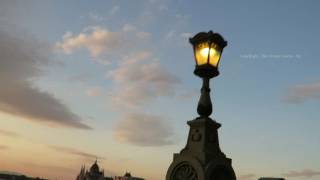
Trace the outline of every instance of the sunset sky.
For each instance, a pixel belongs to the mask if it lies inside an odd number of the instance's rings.
[[[185,146],[188,130],[187,121],[197,117],[196,108],[202,80],[193,75],[194,66],[193,51],[187,39],[199,32],[212,30],[219,33],[228,41],[220,65],[220,75],[211,81],[212,96],[214,108],[212,117],[223,125],[219,130],[220,145],[223,152],[233,160],[233,166],[239,180],[253,180],[263,176],[285,177],[290,180],[320,180],[320,63],[319,58],[320,0],[246,0],[223,1],[209,0],[203,1],[181,0],[59,0],[55,1],[33,0],[0,0],[0,171],[11,171],[33,176],[62,180],[74,180],[82,165],[91,166],[97,157],[99,165],[105,169],[106,175],[123,175],[125,171],[150,180],[163,180],[174,154],[178,152]]]

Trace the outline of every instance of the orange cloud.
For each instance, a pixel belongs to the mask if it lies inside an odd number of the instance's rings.
[[[316,176],[320,176],[320,171],[313,170],[309,169],[304,169],[306,170],[298,171],[291,171],[287,173],[284,173],[283,176],[288,177],[301,177],[310,178]]]
[[[287,96],[285,100],[289,103],[301,103],[308,100],[316,99],[320,99],[320,83],[311,83],[313,84],[298,85],[289,89]]]
[[[19,137],[20,135],[14,132],[1,129],[0,130],[0,135],[11,137]]]

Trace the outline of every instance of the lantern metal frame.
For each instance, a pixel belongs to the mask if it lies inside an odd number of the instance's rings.
[[[201,32],[197,34],[193,37],[189,39],[189,41],[193,46],[195,62],[196,62],[196,66],[194,72],[197,76],[201,77],[205,77],[212,78],[218,76],[219,74],[218,68],[223,50],[227,45],[227,43],[221,35],[212,31],[208,31],[210,32]],[[208,43],[209,45],[209,49],[207,57],[207,61],[206,64],[200,65],[198,65],[198,61],[196,55],[197,51],[196,46],[202,43]],[[215,50],[219,49],[220,56],[219,58],[216,66],[211,65],[210,62],[210,51],[212,44],[216,44],[218,46]]]

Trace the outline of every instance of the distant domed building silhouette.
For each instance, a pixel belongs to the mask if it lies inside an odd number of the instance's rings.
[[[89,171],[85,169],[85,166],[82,166],[82,167],[79,174],[76,179],[77,180],[113,180],[113,178],[109,177],[105,177],[104,174],[104,170],[100,171],[99,167],[96,160],[94,164],[91,167]]]
[[[133,177],[130,172],[126,172],[124,176],[115,176],[114,178],[110,177],[105,177],[104,174],[104,170],[99,171],[101,170],[100,169],[97,163],[97,159],[92,166],[91,166],[89,170],[90,171],[86,170],[85,166],[82,166],[79,174],[76,179],[77,180],[144,180],[143,178]]]

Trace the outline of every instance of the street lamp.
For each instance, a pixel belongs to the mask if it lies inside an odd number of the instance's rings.
[[[169,167],[166,176],[166,180],[236,180],[236,176],[232,166],[232,160],[225,155],[221,150],[219,145],[218,130],[221,126],[221,124],[210,118],[212,111],[212,105],[210,97],[210,92],[209,83],[210,79],[219,75],[218,67],[222,52],[227,43],[220,34],[211,32],[200,32],[192,38],[190,38],[190,42],[193,46],[196,65],[193,73],[203,79],[203,84],[201,90],[201,94],[197,109],[198,113],[201,116],[187,122],[190,127],[186,146],[178,153],[174,153],[173,160]]]
[[[210,79],[219,75],[218,67],[223,50],[227,45],[227,43],[220,34],[211,32],[201,32],[195,35],[194,37],[189,39],[190,42],[193,46],[196,65],[194,72],[194,74],[202,78],[203,80],[203,84],[201,90],[201,96],[199,101],[197,110],[199,115],[202,117],[209,117],[212,112],[212,105],[210,97],[210,93],[209,82]]]

